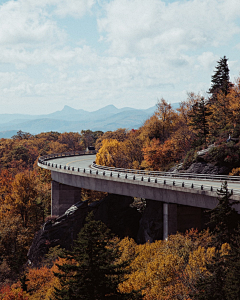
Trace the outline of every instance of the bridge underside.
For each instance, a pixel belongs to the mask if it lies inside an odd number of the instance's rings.
[[[139,242],[152,241],[153,234],[156,239],[165,239],[170,234],[176,233],[177,231],[184,232],[188,229],[195,228],[202,229],[204,225],[204,216],[203,212],[207,204],[207,199],[202,199],[203,195],[180,192],[169,189],[155,189],[150,187],[144,189],[140,186],[124,183],[106,181],[97,179],[90,180],[88,178],[65,174],[64,179],[61,173],[52,172],[52,215],[62,215],[72,205],[81,200],[81,188],[83,188],[116,194],[147,199],[147,205],[142,219],[140,225],[142,228],[139,238]],[[209,200],[213,201],[212,197],[206,196]],[[217,203],[216,198],[214,202]]]

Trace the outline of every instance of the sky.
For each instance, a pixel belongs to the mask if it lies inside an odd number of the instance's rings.
[[[199,93],[207,97],[213,73],[219,59],[225,55],[228,59],[231,80],[233,83],[240,74],[240,0],[60,0],[0,0],[0,113],[46,114],[62,109],[66,105],[76,109],[93,111],[111,104],[118,108],[127,107],[144,109],[154,106],[162,97],[170,104],[186,100],[189,92]]]

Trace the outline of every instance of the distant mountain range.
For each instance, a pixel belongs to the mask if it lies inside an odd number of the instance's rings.
[[[33,134],[37,134],[43,132],[56,131],[61,133],[64,132],[78,132],[89,129],[94,131],[98,130],[107,131],[112,131],[121,128],[136,129],[143,125],[144,121],[152,115],[156,111],[156,106],[145,109],[136,109],[127,107],[119,109],[113,105],[109,105],[93,112],[89,112],[82,109],[77,110],[66,105],[61,111],[57,111],[53,113],[44,115],[7,114],[0,114],[0,138],[10,138],[20,130]],[[179,103],[171,104],[175,110],[180,104]]]

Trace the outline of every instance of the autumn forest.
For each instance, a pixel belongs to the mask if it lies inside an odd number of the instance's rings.
[[[51,248],[38,266],[32,267],[27,255],[35,234],[51,216],[51,172],[37,167],[37,161],[40,156],[53,153],[60,153],[75,150],[84,150],[89,146],[94,146],[97,151],[96,164],[132,169],[169,171],[176,169],[180,172],[189,172],[191,166],[197,163],[214,166],[217,174],[240,175],[240,77],[231,83],[227,59],[225,56],[217,62],[206,97],[199,94],[189,93],[176,110],[164,99],[158,99],[155,113],[146,120],[139,129],[120,128],[115,131],[104,132],[100,131],[83,130],[79,133],[73,132],[64,133],[48,132],[35,135],[20,131],[10,139],[0,139],[0,299],[10,300],[65,299],[83,299],[87,300],[108,299],[142,299],[147,300],[190,299],[240,299],[240,219],[231,201],[231,193],[224,182],[218,193],[219,204],[216,208],[205,213],[209,216],[208,229],[200,232],[195,228],[190,228],[187,232],[171,235],[166,241],[158,240],[152,243],[138,244],[127,236],[122,239],[112,234],[106,226],[89,214],[71,250],[62,249],[58,246]],[[82,200],[98,201],[103,195],[94,191],[83,190]],[[203,155],[199,156],[198,152],[211,146]]]

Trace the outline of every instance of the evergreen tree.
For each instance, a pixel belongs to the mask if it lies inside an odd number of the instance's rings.
[[[222,92],[225,96],[228,94],[229,90],[232,85],[230,82],[229,70],[226,56],[222,57],[224,58],[219,58],[221,59],[217,62],[218,64],[216,67],[216,69],[211,81],[211,86],[208,93],[212,95],[211,96],[210,102],[214,102],[216,99],[216,95],[220,92]]]
[[[204,98],[205,97],[201,97],[192,107],[192,111],[189,114],[190,121],[189,125],[194,129],[197,131],[198,143],[199,144],[206,144],[206,138],[209,132],[208,125],[207,116],[208,118],[209,112],[208,107]]]
[[[90,213],[86,219],[86,223],[79,234],[72,251],[65,251],[64,257],[67,261],[63,266],[58,265],[60,272],[55,274],[60,280],[61,288],[55,288],[55,298],[65,300],[78,300],[82,299],[87,300],[116,299],[141,299],[141,295],[136,292],[129,294],[121,294],[118,290],[118,284],[124,280],[123,276],[126,274],[126,268],[129,263],[116,263],[116,262],[120,255],[118,250],[112,241],[113,237],[108,228],[100,221],[95,221],[93,218],[93,213]]]
[[[224,289],[225,280],[226,272],[225,262],[225,258],[221,256],[219,252],[217,252],[215,258],[214,256],[213,261],[211,264],[207,264],[206,266],[208,273],[209,271],[208,275],[204,275],[199,278],[196,284],[196,289],[195,294],[191,295],[194,300],[226,300],[226,297]]]
[[[224,182],[220,190],[218,190],[218,198],[219,202],[217,206],[210,211],[211,212],[209,225],[213,227],[213,244],[216,248],[216,253],[212,263],[206,265],[207,273],[198,279],[196,286],[196,292],[192,295],[194,300],[228,300],[232,299],[236,300],[240,299],[240,247],[239,249],[240,231],[238,226],[239,220],[239,216],[236,210],[232,207],[234,203],[230,202],[232,194],[227,187],[227,182]],[[222,250],[222,244],[228,243],[230,247],[229,253],[224,253]]]
[[[232,300],[232,299],[236,300],[240,300],[240,229],[239,227],[235,234],[237,235],[235,241],[234,246],[232,246],[231,252],[226,263],[226,267],[227,269],[226,274],[226,278],[224,284],[224,292],[226,296],[226,300]]]
[[[226,180],[222,185],[221,189],[217,191],[218,195],[218,200],[219,202],[217,206],[209,212],[210,214],[210,222],[207,224],[214,230],[212,231],[213,237],[213,244],[217,249],[221,249],[222,244],[227,243],[231,246],[235,240],[235,234],[237,227],[238,229],[239,217],[238,212],[233,208],[234,202],[231,202],[232,190],[230,193],[227,186]]]

